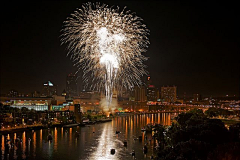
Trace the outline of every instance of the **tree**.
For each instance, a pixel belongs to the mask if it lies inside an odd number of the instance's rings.
[[[166,149],[159,153],[159,159],[162,160],[193,160],[202,159],[206,159],[208,155],[208,151],[211,147],[207,143],[191,139],[191,140],[184,142],[179,143],[173,148],[170,147]]]
[[[238,142],[230,142],[232,143],[228,143],[221,145],[220,145],[212,152],[210,152],[207,158],[209,160],[240,160],[240,143]]]
[[[179,114],[176,118],[176,122],[172,124],[172,126],[167,130],[165,139],[168,138],[167,143],[169,147],[159,151],[158,158],[161,159],[167,159],[171,160],[176,159],[207,159],[209,153],[214,150],[217,146],[222,145],[230,141],[229,137],[230,133],[226,128],[221,120],[215,119],[210,119],[205,116],[202,111],[196,110],[188,112]],[[237,135],[237,132],[232,132]],[[162,135],[158,135],[159,137]]]

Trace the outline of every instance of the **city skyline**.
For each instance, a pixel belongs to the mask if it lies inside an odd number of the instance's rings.
[[[237,11],[234,5],[226,5],[222,3],[216,3],[211,2],[207,4],[194,3],[164,2],[153,1],[153,3],[139,2],[142,5],[137,5],[133,2],[122,1],[124,2],[104,1],[103,2],[110,5],[119,5],[122,9],[126,5],[128,9],[140,16],[151,31],[150,36],[150,47],[145,55],[150,59],[145,63],[149,66],[147,69],[153,80],[153,84],[158,87],[170,85],[168,86],[178,86],[178,95],[183,95],[185,91],[188,96],[198,92],[204,96],[214,95],[213,96],[235,95],[239,96],[239,63],[237,58],[235,58],[239,50],[237,42],[237,32],[238,26],[236,21]],[[50,81],[57,85],[61,93],[66,87],[66,76],[78,69],[73,67],[70,58],[66,56],[67,53],[66,46],[60,46],[60,31],[63,25],[62,23],[70,13],[81,6],[82,2],[59,2],[17,3],[11,4],[5,1],[3,10],[8,12],[4,15],[1,29],[1,47],[1,93],[6,93],[11,89],[15,89],[20,92],[26,92],[41,91],[43,82]]]
[[[105,0],[100,2],[83,0],[83,1],[36,1],[26,2],[22,1],[1,3],[2,8],[0,53],[0,143],[1,159],[60,159],[69,160],[134,159],[174,160],[179,159],[193,160],[198,159],[205,160],[240,159],[240,82],[240,65],[238,55],[240,50],[239,41],[238,6],[232,2],[174,1],[159,1],[155,0],[141,1],[133,0],[116,1]]]

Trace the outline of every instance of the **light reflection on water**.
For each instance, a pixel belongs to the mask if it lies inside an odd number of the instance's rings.
[[[89,159],[103,160],[114,159],[113,155],[110,155],[109,153],[112,148],[116,148],[116,146],[114,142],[113,143],[111,138],[113,137],[112,127],[108,125],[105,125],[103,128],[103,130],[101,134],[100,138],[97,139],[98,143],[99,142],[97,147],[95,151],[90,155]]]
[[[105,160],[132,159],[131,154],[132,150],[135,150],[136,155],[135,159],[148,159],[154,152],[155,141],[152,138],[152,133],[147,134],[141,131],[142,127],[149,123],[159,123],[165,125],[171,125],[171,113],[159,113],[155,114],[138,115],[114,118],[112,122],[108,122],[84,127],[62,128],[51,128],[49,131],[46,129],[13,133],[1,136],[1,159],[31,159],[35,160],[50,159],[60,159],[83,160],[87,159],[92,160]],[[10,139],[14,143],[18,137],[22,142],[8,151],[5,149],[6,139]],[[148,154],[144,156],[142,148],[146,142],[149,150]],[[47,136],[49,132],[53,135],[53,141],[47,141]],[[110,152],[111,149],[115,149],[116,153],[112,156]],[[127,147],[123,147],[123,141],[127,139]],[[139,136],[143,137],[142,141],[136,140]],[[76,131],[80,133],[79,136],[76,136]],[[120,134],[116,134],[116,131],[120,131]],[[143,138],[147,135],[147,139]],[[150,142],[149,139],[152,139]]]

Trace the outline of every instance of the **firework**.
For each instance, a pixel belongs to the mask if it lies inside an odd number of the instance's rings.
[[[64,23],[61,38],[62,44],[67,44],[68,53],[79,68],[83,69],[83,80],[86,84],[90,84],[91,89],[100,91],[104,90],[108,104],[108,107],[111,102],[113,91],[115,88],[120,92],[123,88],[128,89],[136,85],[141,85],[141,77],[146,74],[146,67],[143,63],[147,58],[141,53],[146,52],[149,42],[148,37],[149,31],[142,22],[142,19],[129,11],[125,11],[125,7],[120,13],[119,8],[109,7],[105,4],[95,3],[97,4],[87,3],[82,6],[82,9],[77,9]]]

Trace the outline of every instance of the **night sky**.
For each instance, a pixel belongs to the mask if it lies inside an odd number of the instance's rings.
[[[145,23],[150,30],[150,45],[148,50],[145,54],[149,59],[146,63],[154,84],[158,87],[165,85],[176,85],[178,88],[178,95],[181,96],[185,92],[190,96],[194,93],[199,93],[205,96],[223,96],[227,94],[230,96],[239,95],[240,71],[240,59],[236,57],[240,54],[239,31],[239,18],[238,5],[233,3],[229,4],[216,2],[196,2],[192,3],[161,1],[163,2],[153,1],[101,1],[107,4],[122,7],[127,6],[127,9],[135,12],[138,16],[143,18]],[[70,58],[66,56],[67,52],[66,45],[61,46],[59,37],[63,22],[76,8],[81,8],[81,4],[88,1],[64,2],[57,1],[47,2],[21,2],[1,3],[1,44],[0,48],[1,56],[1,67],[0,76],[1,93],[6,93],[11,89],[15,89],[20,92],[28,93],[36,90],[41,91],[44,82],[49,80],[58,85],[59,94],[65,87],[67,74],[76,71]]]

